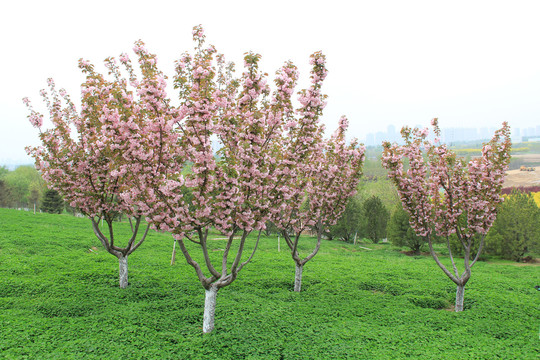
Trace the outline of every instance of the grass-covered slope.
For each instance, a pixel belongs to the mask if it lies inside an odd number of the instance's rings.
[[[477,263],[465,293],[465,312],[459,313],[444,310],[454,302],[455,287],[429,257],[410,258],[387,246],[371,251],[335,241],[323,243],[320,253],[304,267],[302,293],[293,293],[294,264],[282,243],[282,251],[278,253],[276,237],[262,239],[259,251],[233,284],[219,291],[215,332],[204,336],[201,329],[204,294],[192,268],[187,265],[179,251],[176,266],[169,266],[173,240],[169,235],[152,232],[145,243],[129,258],[129,288],[121,290],[118,286],[118,263],[116,258],[104,251],[92,232],[89,221],[65,215],[32,214],[27,212],[0,209],[0,358],[11,359],[299,359],[392,359],[409,358],[432,359],[537,359],[540,353],[538,308],[540,295],[533,287],[540,284],[540,267]],[[219,256],[224,245],[223,240],[214,240],[212,254]],[[123,233],[127,236],[129,225],[121,224]],[[305,239],[307,251],[314,239]],[[97,253],[88,251],[93,245],[98,249]]]

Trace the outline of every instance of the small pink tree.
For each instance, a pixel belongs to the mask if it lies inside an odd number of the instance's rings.
[[[136,186],[137,178],[133,176],[141,168],[145,158],[152,152],[151,144],[139,141],[141,135],[140,131],[147,122],[171,121],[177,115],[169,106],[163,90],[165,84],[162,75],[154,69],[155,57],[144,52],[142,43],[137,41],[135,49],[138,54],[143,77],[141,83],[137,80],[127,55],[123,54],[119,57],[130,73],[129,81],[122,77],[114,58],[106,59],[105,63],[112,78],[108,80],[87,61],[79,60],[79,66],[86,75],[86,81],[81,85],[82,109],[80,114],[64,90],[56,91],[54,80],[48,79],[49,93],[45,90],[40,91],[48,108],[53,129],[42,131],[43,115],[33,110],[28,99],[23,99],[30,111],[29,121],[39,129],[42,146],[26,149],[36,159],[36,167],[50,186],[62,194],[69,203],[90,218],[94,232],[107,251],[119,259],[119,282],[121,289],[128,286],[128,256],[142,244],[148,232],[148,225],[141,238],[137,239],[143,214],[130,198],[122,195]],[[132,235],[123,248],[114,237],[113,222],[119,214],[126,214],[131,224]],[[102,219],[107,223],[107,236],[98,226]],[[149,88],[159,88],[161,92],[150,93]]]
[[[364,156],[364,148],[357,145],[357,141],[353,140],[347,147],[345,140],[345,135],[348,125],[347,119],[342,116],[338,129],[328,141],[315,143],[312,149],[307,161],[303,162],[297,174],[289,181],[295,181],[296,185],[289,188],[289,193],[284,196],[285,201],[279,212],[274,214],[273,221],[280,230],[291,252],[292,257],[296,264],[294,291],[301,292],[301,287],[303,266],[317,254],[320,248],[323,231],[336,223],[341,216],[349,198],[355,194],[361,175]],[[314,228],[317,235],[317,244],[311,253],[302,259],[297,248],[303,231]]]
[[[404,208],[409,213],[411,225],[417,235],[425,237],[429,245],[430,251],[437,264],[443,271],[457,286],[455,308],[456,313],[463,310],[464,288],[471,275],[471,269],[478,259],[482,250],[485,236],[496,218],[496,205],[502,201],[501,192],[505,174],[510,158],[511,143],[509,126],[506,122],[501,129],[497,131],[491,141],[485,144],[482,149],[482,155],[467,162],[448,149],[446,145],[439,143],[440,130],[436,119],[432,120],[436,137],[434,144],[427,139],[428,129],[421,130],[404,127],[401,132],[406,144],[402,146],[385,142],[381,164],[389,171],[389,177],[396,186]],[[444,266],[434,251],[432,241],[434,233],[446,239],[447,246],[452,267],[452,272]],[[464,259],[464,268],[460,275],[450,247],[450,236],[456,236],[463,249]],[[480,242],[476,254],[472,253],[474,238],[479,236]],[[405,171],[405,164],[408,160],[408,167]]]

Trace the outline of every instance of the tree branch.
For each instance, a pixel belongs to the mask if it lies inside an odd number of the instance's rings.
[[[217,270],[216,270],[211,262],[208,251],[207,247],[207,243],[208,229],[206,229],[204,235],[202,229],[203,228],[198,227],[197,230],[199,236],[200,242],[200,244],[202,248],[206,266],[212,275],[220,279],[221,275]]]
[[[192,237],[187,234],[183,235],[190,241],[196,244],[201,245],[201,242],[197,241],[193,239],[192,238]]]
[[[108,252],[118,257],[119,255],[118,251],[116,251],[112,249],[108,239],[107,238],[101,231],[99,228],[99,224],[98,224],[101,219],[99,216],[97,223],[94,218],[90,218],[92,223],[92,227],[96,236]]]
[[[246,239],[250,232],[244,230],[242,236],[237,254],[233,263],[231,267],[231,273],[236,277],[237,272],[237,268],[240,262],[244,247]]]
[[[317,243],[315,248],[312,253],[302,260],[301,266],[302,265],[303,265],[309,261],[317,254],[319,250],[321,245],[322,233],[322,226],[319,226],[317,238]]]
[[[487,235],[483,234],[482,235],[478,251],[473,261],[470,266],[472,268],[479,258],[480,255],[483,248],[485,237]]]
[[[131,221],[131,216],[128,216],[128,220],[131,228],[132,234],[134,230],[133,228],[132,219]]]
[[[432,236],[428,235],[428,242],[430,250],[430,252],[437,264],[443,271],[452,281],[458,285],[460,285],[460,280],[451,273],[446,268],[440,261],[438,257],[434,251],[433,248],[431,237]]]
[[[190,255],[182,239],[178,240],[177,241],[186,260],[188,264],[192,266],[195,270],[198,277],[201,283],[205,289],[208,289],[209,285],[217,279],[213,276],[210,278],[208,278],[204,275],[200,266]]]
[[[142,244],[146,237],[150,228],[150,224],[147,224],[147,226],[145,232],[140,240],[132,249],[128,251],[128,255],[135,251],[138,247]]]
[[[257,240],[251,255],[250,256],[246,261],[240,264],[237,271],[239,273],[243,267],[251,261],[257,249],[259,242],[262,230],[259,230],[259,232]]]
[[[459,273],[452,254],[450,244],[449,236],[446,236],[447,242],[447,247],[449,252],[449,256],[451,260],[453,266],[454,272],[456,277],[459,278]]]
[[[223,277],[227,275],[227,264],[228,254],[230,250],[235,234],[234,232],[229,236],[224,253],[222,259],[222,275]]]
[[[128,242],[128,244],[126,248],[128,250],[128,254],[136,238],[137,232],[138,234],[139,227],[141,220],[141,216],[139,216],[136,218],[136,222],[135,227],[134,229],[130,220],[130,222],[132,233],[132,235]]]

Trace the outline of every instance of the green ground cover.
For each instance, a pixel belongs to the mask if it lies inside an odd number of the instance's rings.
[[[408,257],[389,245],[361,245],[375,250],[362,250],[357,246],[336,241],[324,241],[320,253],[304,267],[302,293],[293,293],[294,265],[282,242],[279,253],[275,236],[261,239],[259,251],[233,284],[218,293],[215,332],[202,335],[202,317],[204,293],[193,271],[179,254],[176,266],[169,266],[173,240],[169,235],[152,232],[145,243],[129,258],[129,288],[118,289],[118,264],[113,256],[105,252],[92,233],[89,221],[65,215],[33,214],[29,212],[0,209],[0,359],[245,359],[380,359],[535,359],[540,355],[538,306],[540,294],[533,286],[540,285],[540,266],[515,266],[510,262],[478,263],[465,292],[465,312],[455,313],[447,310],[454,301],[455,288],[429,256]],[[213,240],[214,254],[220,256],[224,240]],[[313,246],[314,239],[305,239],[305,251]],[[129,225],[121,224],[126,237]],[[94,245],[98,252],[88,251]]]

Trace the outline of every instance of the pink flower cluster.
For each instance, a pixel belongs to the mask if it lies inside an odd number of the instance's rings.
[[[504,123],[502,128],[496,132],[492,140],[483,147],[482,156],[468,162],[458,157],[443,144],[432,143],[427,140],[428,130],[404,128],[402,134],[405,140],[405,145],[385,143],[382,159],[383,166],[389,171],[388,176],[395,183],[404,208],[411,217],[411,225],[419,236],[428,236],[433,233],[445,237],[455,233],[464,244],[469,244],[475,234],[486,234],[496,217],[496,204],[501,201],[501,192],[505,174],[510,158],[510,132],[508,124]],[[441,135],[435,118],[432,122],[437,136]],[[406,159],[409,167],[404,171]]]

